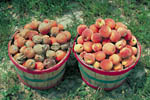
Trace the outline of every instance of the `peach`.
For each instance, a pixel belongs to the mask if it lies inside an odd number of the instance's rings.
[[[60,61],[65,57],[66,53],[65,51],[59,50],[56,52],[56,60],[59,61]]]
[[[83,36],[79,36],[77,39],[77,43],[79,44],[83,44],[84,42],[83,38],[81,37]]]
[[[23,37],[18,37],[20,38],[17,38],[14,42],[15,45],[19,47],[25,46],[24,45],[26,41]]]
[[[96,52],[101,50],[102,48],[102,47],[101,43],[93,43],[92,48],[92,50]]]
[[[120,27],[126,28],[127,30],[127,26],[124,24],[120,22],[116,22],[115,28],[116,30]]]
[[[60,35],[59,33],[56,37],[56,41],[61,44],[66,43],[68,39],[67,38],[66,34],[62,33]]]
[[[42,39],[43,41],[42,36],[38,35],[34,35],[32,38],[33,42],[37,44],[42,43]]]
[[[107,43],[103,45],[102,50],[103,50],[105,54],[110,55],[114,54],[116,50],[115,45],[112,43]]]
[[[121,49],[126,46],[127,43],[126,40],[122,39],[121,40],[115,43],[116,48],[120,50]]]
[[[31,59],[28,59],[24,64],[24,65],[26,68],[31,70],[35,68],[35,60]]]
[[[50,37],[51,44],[52,44],[57,42],[56,37]]]
[[[20,53],[18,53],[14,55],[14,59],[15,59],[17,63],[22,64],[24,63],[26,58],[24,54]]]
[[[44,23],[48,23],[52,21],[49,19],[44,19],[43,21]]]
[[[68,31],[63,31],[63,35],[64,33],[67,37],[67,41],[69,41],[71,38],[71,33]]]
[[[55,36],[60,32],[59,27],[52,27],[50,31],[51,35],[51,36]]]
[[[93,33],[90,29],[86,28],[82,33],[82,37],[84,41],[88,41],[91,40],[91,36]]]
[[[44,61],[44,56],[42,55],[36,54],[34,58],[36,60],[34,61],[40,62]]]
[[[108,18],[106,19],[105,20],[105,25],[109,26],[111,29],[115,28],[115,21],[113,19],[109,18]]]
[[[28,39],[32,40],[32,37],[39,34],[37,31],[31,30],[29,31],[28,31],[25,37],[26,38],[30,38]]]
[[[89,29],[93,31],[93,33],[98,33],[99,29],[97,28],[95,24],[91,24],[93,25],[90,25]]]
[[[121,37],[120,32],[119,34],[116,30],[112,30],[111,34],[110,39],[112,42],[116,42],[119,41]]]
[[[11,45],[9,48],[9,53],[12,54],[16,54],[18,52],[19,48],[15,45]]]
[[[133,46],[137,44],[137,40],[135,36],[132,35],[132,37],[130,41],[129,40],[129,44]]]
[[[38,29],[41,34],[45,35],[49,33],[50,29],[50,24],[48,23],[43,23],[39,24],[39,25]]]
[[[49,21],[50,27],[50,28],[53,27],[57,27],[57,22],[55,20],[51,20]]]
[[[42,38],[42,42],[45,44],[51,44],[51,41],[49,36],[47,35],[43,35]]]
[[[74,47],[74,51],[78,53],[81,53],[83,50],[84,49],[82,44],[76,44]]]
[[[27,40],[25,44],[26,47],[33,47],[35,44],[33,41],[29,40]]]
[[[127,35],[127,29],[123,27],[119,27],[117,30],[118,34],[119,32],[121,36],[124,37]]]
[[[102,41],[102,45],[107,44],[105,43],[110,43],[112,41],[109,39],[105,39]]]
[[[134,61],[135,63],[137,59],[135,56],[135,55],[133,55],[131,56]]]
[[[100,63],[97,61],[95,61],[93,65],[94,68],[99,69],[100,67]]]
[[[35,69],[39,70],[43,70],[44,68],[44,64],[41,62],[36,62],[35,65]]]
[[[95,57],[97,61],[101,61],[105,59],[106,58],[106,54],[102,51],[99,51],[95,53]]]
[[[24,51],[24,55],[28,58],[32,58],[36,55],[35,54],[34,50],[30,47],[26,48]]]
[[[113,64],[117,64],[121,61],[121,57],[117,54],[114,54],[110,56],[109,58],[110,62],[111,60]]]
[[[109,59],[105,59],[101,61],[100,66],[104,71],[109,71],[113,68],[113,64]]]
[[[90,52],[92,52],[92,47],[93,43],[89,41],[85,42],[84,41],[83,46],[84,50],[89,53]]]
[[[108,38],[111,34],[111,28],[110,27],[105,25],[104,27],[103,25],[99,31],[100,35],[105,38]]]
[[[46,57],[49,58],[55,58],[56,56],[56,52],[52,50],[47,50],[46,53]]]
[[[91,38],[92,42],[97,43],[99,43],[102,39],[101,35],[99,33],[95,33],[91,35]]]
[[[127,58],[131,56],[132,54],[132,50],[126,47],[125,47],[121,49],[119,54],[121,58]]]
[[[125,40],[131,40],[132,36],[132,34],[130,30],[127,30],[127,33],[125,37]]]
[[[137,48],[136,47],[132,47],[133,55],[136,55],[137,53]]]
[[[105,26],[105,22],[102,18],[98,18],[95,23],[96,27],[101,28],[104,24]]]
[[[36,54],[40,54],[40,55],[44,53],[43,46],[41,44],[37,44],[33,47],[33,51],[34,50]]]
[[[56,42],[57,43],[53,43],[51,47],[52,50],[56,51],[60,49],[60,44]]]
[[[122,61],[122,65],[126,67],[128,67],[134,63],[135,59],[132,57],[128,57],[130,58],[127,58],[123,60]]]
[[[19,34],[15,34],[14,36],[14,40],[15,40],[20,37],[22,37],[21,34],[17,33]]]
[[[31,24],[26,24],[24,27],[24,29],[31,29]]]
[[[60,31],[64,30],[64,26],[61,24],[59,24],[57,25]]]
[[[114,71],[118,71],[123,70],[123,67],[121,63],[120,63],[116,65],[114,65],[114,68],[113,66]]]
[[[87,25],[81,24],[77,27],[77,32],[80,36],[81,35],[83,31],[87,28],[89,27],[85,26]]]
[[[21,51],[19,52],[24,54],[24,52],[27,47],[26,46],[22,46],[19,51]]]
[[[49,68],[54,66],[55,64],[56,66],[56,61],[54,59],[50,58],[49,59],[45,59],[43,63],[44,65],[44,67]]]
[[[37,30],[39,25],[41,22],[36,20],[35,20],[31,22],[30,25],[31,29],[36,30]]]
[[[85,54],[88,53],[86,51],[82,51],[80,54],[80,56],[83,60]]]
[[[26,38],[26,36],[30,30],[28,29],[20,29],[20,31],[19,35],[24,38]]]
[[[94,64],[95,60],[95,58],[94,54],[90,53],[86,53],[85,55],[84,53],[84,61],[88,64]]]

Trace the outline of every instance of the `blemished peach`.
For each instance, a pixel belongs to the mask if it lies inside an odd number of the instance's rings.
[[[97,61],[95,61],[93,65],[94,68],[99,69],[100,67],[100,63]]]
[[[59,50],[56,52],[56,60],[59,61],[60,61],[65,57],[66,53],[65,51]]]
[[[91,40],[91,36],[93,33],[90,29],[86,28],[82,33],[82,37],[84,41],[88,41]]]
[[[40,23],[38,29],[41,34],[45,35],[49,33],[50,29],[50,24],[48,23]]]
[[[132,47],[133,55],[136,55],[137,53],[137,48],[136,47]]]
[[[99,51],[95,53],[95,57],[97,61],[101,61],[105,59],[106,58],[106,54],[102,51]]]
[[[52,27],[50,30],[51,36],[56,36],[60,31],[59,27]]]
[[[113,64],[117,64],[121,61],[121,57],[117,54],[114,54],[110,56],[109,58],[110,62],[111,60]]]
[[[23,37],[18,37],[20,38],[17,38],[14,42],[15,45],[19,47],[25,46],[24,45],[26,41]]]
[[[122,65],[126,67],[128,67],[132,64],[133,64],[135,60],[132,56],[123,60],[122,61]]]
[[[115,28],[116,30],[120,27],[126,28],[127,30],[127,26],[124,24],[120,22],[116,22]]]
[[[35,35],[38,35],[39,33],[37,31],[31,30],[29,31],[28,31],[25,37],[26,38],[30,39],[31,40],[33,39],[31,38]]]
[[[33,41],[29,40],[28,39],[25,43],[25,46],[28,47],[33,47],[35,44]]]
[[[111,34],[110,39],[112,42],[116,42],[119,41],[121,37],[120,32],[119,34],[116,30],[112,30]]]
[[[101,35],[99,34],[101,33],[93,33],[91,36],[91,38],[92,42],[96,43],[100,43],[100,42],[102,39]]]
[[[21,53],[18,53],[14,55],[14,59],[15,59],[17,63],[22,64],[24,63],[26,59],[25,55]]]
[[[132,34],[130,30],[127,30],[127,33],[125,37],[124,36],[125,40],[131,40],[132,36]]]
[[[132,47],[133,46],[137,44],[137,40],[135,36],[132,35],[132,37],[129,43]]]
[[[111,29],[115,28],[115,21],[113,19],[109,18],[108,18],[106,19],[105,20],[105,25],[109,26]]]
[[[95,24],[91,24],[93,25],[90,25],[89,29],[93,31],[93,33],[98,33],[99,29],[97,28]]]
[[[41,62],[36,62],[35,65],[35,69],[39,70],[43,70],[44,68],[44,64]]]
[[[113,68],[114,70],[115,71],[119,71],[123,70],[123,67],[121,63],[120,63],[116,65],[115,64]]]
[[[90,53],[86,53],[84,56],[84,61],[88,64],[93,64],[95,62],[95,58],[94,54]]]
[[[37,30],[39,25],[41,22],[36,20],[35,20],[31,22],[30,25],[31,29],[36,30]]]
[[[35,68],[35,60],[31,59],[29,59],[23,64],[26,68],[31,70]]]
[[[62,24],[58,24],[57,26],[57,28],[58,26],[60,31],[64,30],[64,26]]]
[[[120,50],[121,49],[126,46],[127,43],[126,40],[122,39],[120,40],[119,41],[115,43],[116,48]]]
[[[105,26],[105,22],[102,18],[98,18],[95,23],[96,27],[101,28],[104,24]]]
[[[81,53],[83,50],[84,49],[82,44],[76,44],[74,47],[74,51],[78,53]]]
[[[77,32],[80,36],[81,35],[83,31],[87,28],[89,27],[85,26],[87,25],[81,24],[77,27]]]
[[[121,36],[124,37],[127,35],[127,29],[123,27],[119,27],[117,30],[118,34],[119,32]]]
[[[102,44],[103,45],[107,43],[110,43],[112,41],[109,39],[103,39]]]
[[[22,46],[19,51],[21,51],[19,52],[24,54],[24,52],[27,47],[26,46]]]
[[[44,55],[42,55],[36,54],[34,58],[36,60],[34,61],[40,62],[44,61]]]
[[[51,41],[49,36],[47,35],[43,35],[42,38],[42,42],[45,44],[51,44]]]
[[[116,50],[115,45],[112,43],[107,43],[103,45],[102,50],[103,50],[105,54],[110,55],[114,54]]]
[[[51,58],[47,58],[49,59],[45,59],[43,63],[45,68],[47,68],[47,69],[52,67],[57,64],[56,63],[55,59]]]
[[[88,53],[86,51],[82,51],[80,54],[80,56],[83,60],[85,54]]]
[[[92,50],[96,52],[101,50],[102,48],[102,47],[101,43],[93,43],[92,48]]]
[[[24,55],[28,58],[33,58],[35,55],[35,51],[30,47],[26,48],[24,51]]]
[[[56,43],[57,43],[56,37],[50,37],[51,44]]]
[[[9,53],[12,54],[16,54],[18,52],[19,48],[15,45],[11,45],[9,48]]]
[[[64,33],[67,37],[67,41],[69,41],[71,38],[71,33],[68,31],[63,31],[63,35]]]
[[[109,59],[105,59],[101,61],[100,66],[104,71],[109,71],[113,68],[113,64]]]
[[[83,38],[81,37],[83,36],[79,36],[77,39],[77,43],[79,44],[83,44],[84,42]]]
[[[84,41],[83,46],[84,50],[89,53],[92,52],[92,47],[93,43],[89,41],[85,42]]]
[[[54,42],[51,46],[51,49],[55,51],[59,50],[61,47],[61,45],[60,44],[56,42],[55,44]]]
[[[108,38],[111,34],[111,28],[110,27],[105,25],[104,27],[103,25],[99,31],[100,35],[105,38]]]
[[[61,44],[66,43],[68,39],[67,40],[67,35],[63,33],[59,34],[56,36],[56,41]]]
[[[119,54],[121,58],[127,58],[131,56],[132,54],[132,50],[126,47],[125,47],[121,49]]]

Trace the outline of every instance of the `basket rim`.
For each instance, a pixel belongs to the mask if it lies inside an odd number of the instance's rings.
[[[60,63],[58,63],[52,67],[47,69],[39,70],[30,70],[26,68],[22,65],[18,64],[12,56],[9,51],[9,48],[11,44],[13,37],[14,39],[15,34],[19,33],[18,32],[17,30],[12,36],[11,39],[8,44],[8,55],[10,59],[17,68],[25,72],[32,74],[40,74],[52,72],[58,70],[68,59],[71,53],[71,49],[70,47],[68,51],[67,52],[67,53],[64,58],[60,61],[58,62]]]
[[[131,65],[128,67],[120,71],[108,71],[110,72],[106,71],[102,70],[103,69],[98,69],[91,67],[93,65],[89,65],[84,62],[84,60],[82,60],[80,56],[74,51],[74,47],[76,43],[76,40],[78,36],[78,34],[77,34],[74,40],[73,46],[72,50],[76,58],[79,62],[79,63],[88,69],[95,72],[96,73],[104,75],[112,76],[113,74],[113,76],[118,75],[124,74],[125,73],[129,71],[134,68],[134,67],[138,62],[140,58],[141,54],[141,45],[137,40],[137,47],[138,49],[137,58],[136,62]]]

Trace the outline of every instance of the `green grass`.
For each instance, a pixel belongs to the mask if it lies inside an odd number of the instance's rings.
[[[0,47],[0,69],[1,73],[0,74],[0,99],[5,100],[29,100],[36,99],[40,100],[42,99],[47,100],[51,99],[56,100],[64,99],[63,100],[150,100],[150,66],[150,31],[149,33],[150,25],[150,2],[147,0],[86,0],[47,0],[40,2],[42,0],[4,0],[0,2]],[[66,67],[66,72],[63,80],[61,84],[51,89],[43,91],[35,90],[21,84],[17,77],[12,64],[10,63],[7,50],[7,45],[10,38],[17,28],[24,25],[29,22],[34,18],[40,20],[47,18],[54,19],[63,17],[67,12],[72,12],[72,22],[67,25],[66,29],[72,33],[72,42],[76,35],[76,28],[79,24],[83,23],[89,25],[95,23],[95,20],[100,17],[105,18],[112,18],[116,21],[120,21],[126,24],[128,27],[137,38],[142,46],[142,54],[140,60],[130,75],[125,83],[120,87],[112,91],[95,90],[87,86],[81,79],[80,73],[77,65],[77,61],[72,53],[70,57]],[[79,10],[83,11],[82,18],[84,19],[82,23],[73,13],[75,10]]]

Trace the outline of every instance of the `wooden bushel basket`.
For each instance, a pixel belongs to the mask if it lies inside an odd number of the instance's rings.
[[[57,85],[61,80],[64,74],[65,70],[65,65],[69,57],[71,52],[71,48],[68,50],[66,55],[59,63],[52,67],[47,69],[41,70],[29,70],[23,66],[17,63],[10,53],[9,52],[9,48],[12,42],[14,35],[18,33],[17,32],[12,36],[12,40],[9,41],[8,46],[8,54],[10,59],[13,63],[16,66],[14,67],[17,73],[17,75],[19,79],[23,84],[35,89],[48,89]]]
[[[76,58],[78,61],[78,66],[80,70],[82,79],[86,84],[93,88],[98,89],[98,88],[106,90],[112,90],[122,85],[125,80],[131,71],[135,66],[139,60],[139,59],[141,55],[141,46],[139,42],[137,44],[138,53],[137,54],[137,58],[136,62],[131,65],[127,68],[120,71],[114,72],[116,71],[110,71],[108,72],[101,69],[97,69],[90,65],[86,64],[80,56],[72,49]],[[75,48],[74,47],[76,43],[76,38],[78,37],[77,35],[74,41],[73,48]]]

